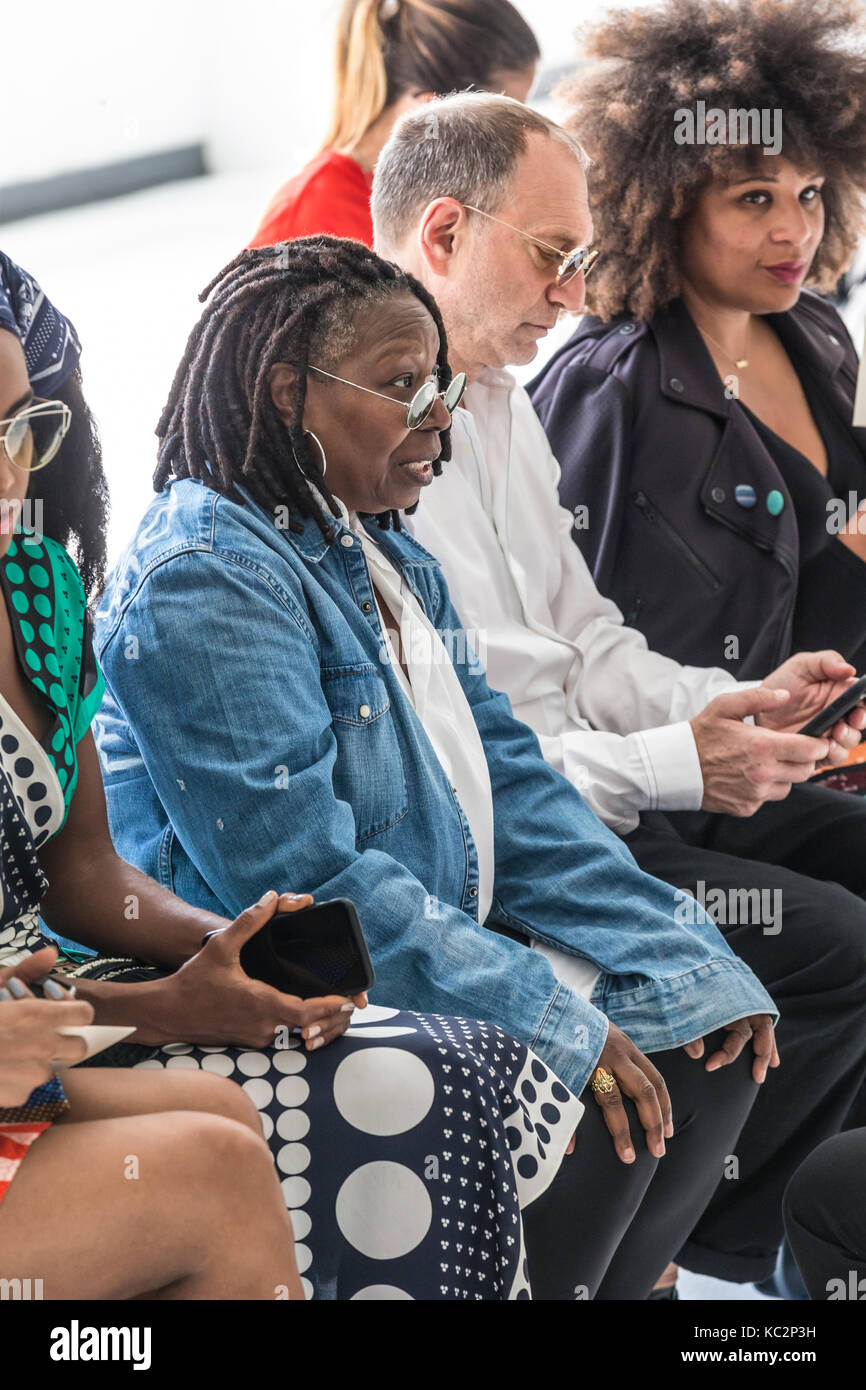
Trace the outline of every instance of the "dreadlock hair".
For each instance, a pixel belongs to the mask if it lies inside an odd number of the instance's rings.
[[[58,542],[72,555],[80,572],[88,600],[94,602],[104,584],[107,544],[106,539],[109,505],[108,487],[103,469],[101,444],[97,425],[83,394],[81,374],[77,366],[61,385],[51,388],[51,398],[64,402],[71,411],[70,427],[55,458],[44,471],[34,474],[31,489],[35,486],[42,507],[41,526],[44,534]]]
[[[171,478],[194,478],[241,504],[240,484],[265,511],[286,507],[291,531],[303,532],[303,518],[313,518],[330,544],[337,534],[312,493],[311,482],[335,513],[336,508],[315,453],[308,447],[303,422],[309,362],[335,369],[355,341],[357,307],[382,302],[396,294],[412,294],[429,310],[439,333],[438,371],[441,390],[451,381],[445,329],[435,300],[412,275],[378,256],[359,241],[317,235],[240,252],[198,296],[207,306],[191,333],[156,430],[160,443],[153,487],[159,492]],[[287,428],[272,401],[267,376],[275,363],[290,363],[297,371],[293,421]],[[444,430],[433,472],[441,474],[441,461],[450,459],[450,430]],[[378,513],[380,527],[401,529],[398,512]]]

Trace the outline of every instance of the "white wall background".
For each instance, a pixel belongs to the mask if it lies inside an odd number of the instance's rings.
[[[31,10],[3,28],[20,31],[20,42],[3,47],[9,56],[3,75],[4,116],[21,138],[4,140],[0,184],[78,169],[152,151],[204,140],[215,171],[282,165],[289,170],[317,146],[330,104],[332,37],[340,0],[151,0],[139,5],[119,5],[116,0],[42,0],[37,15]],[[594,0],[517,0],[517,5],[539,37],[546,65],[569,63],[575,52],[574,31],[601,9]],[[38,83],[40,99],[34,101],[34,83]]]

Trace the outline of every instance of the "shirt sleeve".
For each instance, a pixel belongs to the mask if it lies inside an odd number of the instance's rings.
[[[698,810],[704,794],[698,753],[689,722],[716,695],[739,687],[733,676],[719,669],[684,666],[648,649],[644,635],[625,625],[619,607],[600,593],[572,534],[574,517],[558,503],[559,467],[525,390],[516,387],[500,408],[511,410],[508,503],[499,540],[521,595],[523,622],[511,618],[494,588],[470,577],[470,567],[478,564],[444,523],[421,536],[443,563],[465,627],[484,634],[485,661],[492,684],[506,690],[517,718],[525,720],[537,734],[546,760],[574,784],[605,824],[623,834],[635,827],[640,810]],[[476,467],[466,470],[465,505],[482,509],[483,446],[472,416],[460,411],[461,447],[472,450]],[[531,540],[542,535],[552,541],[542,555],[543,577],[520,578],[529,565],[523,531],[528,526]],[[573,651],[562,686],[546,691],[544,669],[561,672],[563,644]],[[546,693],[552,709],[565,709],[560,728],[551,732]],[[500,460],[490,459],[491,470],[500,466]]]

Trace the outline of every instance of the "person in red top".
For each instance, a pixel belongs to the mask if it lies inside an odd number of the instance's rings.
[[[345,0],[339,22],[335,61],[335,99],[330,127],[320,152],[274,195],[249,246],[258,247],[308,235],[327,234],[357,239],[372,247],[373,231],[369,202],[375,162],[397,119],[408,110],[439,95],[472,87],[502,93],[525,102],[533,83],[540,50],[532,30],[509,0]]]

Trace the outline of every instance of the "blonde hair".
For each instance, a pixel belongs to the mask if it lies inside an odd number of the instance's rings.
[[[338,24],[334,69],[334,99],[329,127],[321,148],[352,149],[384,110],[408,91],[429,91],[438,96],[472,87],[486,89],[501,74],[524,71],[539,60],[540,50],[531,29],[509,0],[344,0]]]
[[[379,14],[381,0],[350,0],[343,7],[339,25],[334,67],[335,94],[330,125],[322,148],[350,148],[357,144],[369,127],[383,111],[386,102],[387,80],[384,56],[384,34]]]

